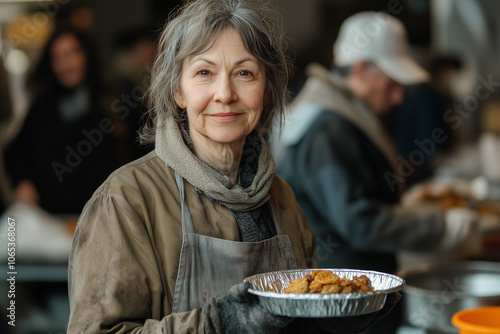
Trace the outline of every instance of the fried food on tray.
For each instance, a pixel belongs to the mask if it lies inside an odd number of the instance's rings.
[[[309,293],[319,293],[321,292],[323,288],[323,284],[322,284],[317,281],[313,281],[309,283]]]
[[[321,294],[329,294],[338,293],[342,291],[342,286],[339,284],[324,284],[326,285],[322,285],[322,287],[320,291]]]
[[[500,207],[496,201],[492,200],[485,200],[477,201],[469,194],[461,193],[450,186],[445,188],[440,191],[434,191],[430,185],[426,186],[423,186],[422,192],[417,196],[417,200],[423,202],[437,204],[441,209],[446,210],[453,208],[469,208],[480,214],[489,214],[500,215]]]
[[[291,282],[289,286],[283,290],[286,293],[307,293],[308,291],[309,286],[309,282],[308,278],[300,278]]]
[[[297,279],[292,281],[287,288],[283,289],[285,293],[319,293],[323,294],[344,293],[351,293],[373,291],[374,289],[369,278],[365,275],[359,276],[355,276],[350,280],[346,278],[342,278],[328,270],[314,270],[311,274],[307,274],[306,277]]]
[[[340,279],[341,278],[337,275],[329,271],[315,271],[317,275],[313,275],[314,281],[317,281],[318,283],[325,284],[333,284],[337,283]]]
[[[467,207],[468,203],[468,198],[464,196],[460,195],[456,192],[449,186],[440,192],[442,193],[434,194],[428,186],[423,192],[421,196],[422,201],[427,202],[437,203],[443,210],[446,210],[455,207]]]

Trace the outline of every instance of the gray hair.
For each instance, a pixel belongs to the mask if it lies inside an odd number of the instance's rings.
[[[149,110],[147,114],[148,119],[141,131],[140,138],[142,143],[154,143],[158,116],[166,114],[175,117],[179,123],[185,116],[184,112],[177,105],[174,99],[174,93],[180,86],[182,66],[183,61],[189,56],[202,53],[209,49],[223,30],[230,27],[237,31],[248,51],[260,61],[266,68],[266,85],[268,96],[260,119],[256,129],[261,135],[267,135],[271,130],[274,119],[283,120],[289,96],[287,85],[291,74],[291,65],[289,57],[285,54],[284,37],[281,16],[266,3],[259,0],[188,0],[165,25],[158,43],[159,50],[151,71],[151,85],[147,94]]]

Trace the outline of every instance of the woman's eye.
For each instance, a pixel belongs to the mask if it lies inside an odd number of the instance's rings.
[[[210,75],[210,72],[207,70],[202,70],[197,73],[200,75],[205,76]]]
[[[241,71],[237,74],[240,76],[242,76],[246,77],[251,75],[252,74],[248,71]]]

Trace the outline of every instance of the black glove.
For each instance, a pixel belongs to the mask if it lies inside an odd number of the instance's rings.
[[[248,292],[249,282],[243,282],[232,287],[227,294],[219,298],[213,296],[210,303],[203,307],[204,319],[205,333],[211,333],[220,332],[230,334],[256,333],[269,334],[277,333],[283,328],[291,322],[293,318],[278,316],[270,313],[259,305],[256,297]]]
[[[390,313],[393,308],[401,298],[401,294],[398,292],[388,294],[384,306],[380,311],[363,315],[347,317],[314,319],[315,321],[316,332],[323,333],[332,333],[351,334],[360,333],[371,327],[381,319]]]

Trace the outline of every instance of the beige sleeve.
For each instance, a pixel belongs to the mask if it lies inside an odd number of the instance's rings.
[[[165,315],[163,299],[165,294],[166,283],[162,282],[159,269],[162,261],[159,262],[143,219],[137,213],[125,200],[121,195],[102,194],[94,197],[86,206],[80,218],[73,242],[69,263],[69,297],[71,310],[68,328],[69,333],[203,333],[202,309],[184,313]]]

